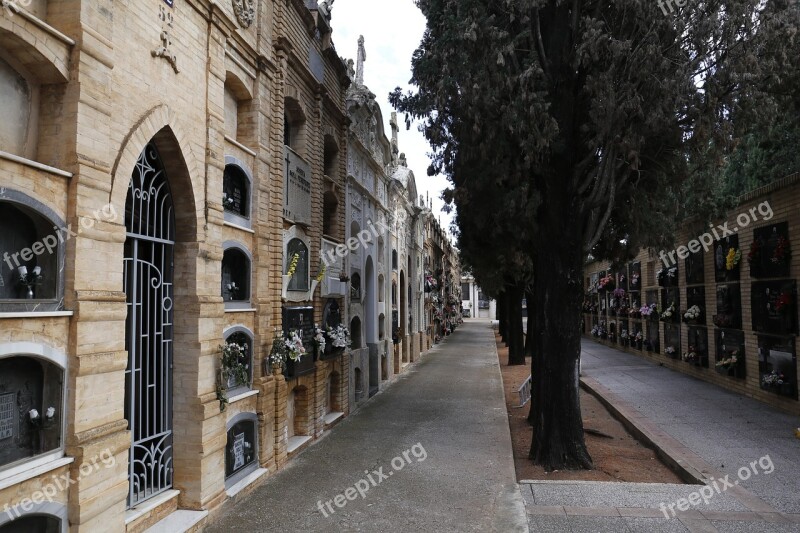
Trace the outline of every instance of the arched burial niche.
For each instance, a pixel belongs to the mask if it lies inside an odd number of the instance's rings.
[[[63,443],[66,355],[41,345],[27,342],[0,343],[0,479],[31,469],[63,456]]]
[[[239,413],[226,424],[227,434],[225,453],[225,488],[229,488],[259,467],[258,458],[258,416],[254,413]]]
[[[241,355],[239,359],[240,364],[244,365],[247,373],[247,378],[245,382],[241,382],[235,375],[229,375],[224,384],[229,391],[233,391],[250,388],[252,384],[253,374],[253,334],[249,329],[243,326],[232,326],[224,331],[225,343],[238,345],[241,349],[240,351]]]
[[[247,228],[251,228],[251,217],[252,175],[243,162],[231,156],[226,156],[226,164],[223,175],[223,190],[222,201],[225,221],[234,224]]]
[[[350,327],[350,334],[352,343],[351,348],[354,350],[361,348],[363,344],[361,328],[361,320],[358,316],[351,318]]]
[[[246,308],[250,306],[251,257],[249,251],[240,243],[233,241],[226,241],[223,245],[224,249],[221,273],[221,294],[225,302],[225,308]]]
[[[61,229],[65,224],[54,212],[43,204],[24,194],[14,190],[0,188],[0,271],[0,312],[31,311],[53,311],[62,309],[64,260],[65,254],[66,231]]]
[[[51,501],[43,501],[39,503],[34,502],[25,503],[25,508],[21,505],[15,506],[13,510],[9,510],[0,514],[0,533],[67,533],[69,529],[68,513],[66,505]]]

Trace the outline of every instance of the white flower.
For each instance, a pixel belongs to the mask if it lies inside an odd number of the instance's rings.
[[[33,420],[37,420],[39,417],[40,416],[37,410],[35,409],[31,409],[29,412],[30,419]]]
[[[54,418],[55,414],[55,408],[51,406],[47,410],[45,416],[47,419],[51,419]]]

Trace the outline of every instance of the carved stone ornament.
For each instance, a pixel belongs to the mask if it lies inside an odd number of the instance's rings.
[[[170,63],[176,74],[180,72],[180,71],[177,65],[177,58],[170,48],[172,43],[169,34],[167,30],[162,30],[160,37],[162,44],[159,48],[151,51],[151,55],[154,57],[162,57]]]
[[[234,12],[241,27],[248,29],[254,20],[255,13],[254,0],[233,0],[233,4]]]

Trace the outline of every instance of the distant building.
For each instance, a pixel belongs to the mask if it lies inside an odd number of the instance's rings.
[[[484,318],[494,320],[496,319],[496,301],[488,297],[477,284],[475,278],[470,274],[466,273],[461,275],[461,293],[463,314],[464,318]]]

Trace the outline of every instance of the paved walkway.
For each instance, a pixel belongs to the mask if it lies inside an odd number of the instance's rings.
[[[525,509],[515,477],[501,378],[489,321],[470,320],[398,378],[386,391],[379,394],[261,486],[222,515],[205,531],[212,532],[249,531],[347,531],[504,532],[527,531]],[[347,489],[351,487],[363,489],[365,498]]]
[[[655,364],[644,359],[588,340],[583,340],[582,375],[606,394],[614,404],[661,441],[665,449],[713,484],[702,485],[578,482],[531,482],[522,484],[531,531],[732,532],[800,532],[800,441],[792,436],[799,420],[759,402]],[[688,512],[676,512],[675,518],[665,519],[660,504],[676,506],[680,498],[687,498]],[[698,493],[693,504],[689,498],[693,492]],[[726,476],[731,486],[719,481]]]

